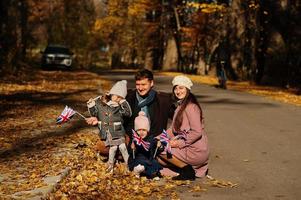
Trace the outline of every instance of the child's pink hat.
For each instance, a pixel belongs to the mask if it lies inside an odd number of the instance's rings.
[[[134,124],[135,126],[134,127],[136,131],[140,129],[144,129],[148,131],[150,130],[150,125],[149,120],[146,116],[146,114],[142,111],[140,111],[138,115],[135,119],[135,124]]]

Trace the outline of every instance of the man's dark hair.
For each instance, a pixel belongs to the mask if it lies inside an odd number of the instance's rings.
[[[138,71],[135,75],[135,80],[140,80],[146,78],[149,80],[153,80],[153,74],[150,70],[146,69],[142,69]]]

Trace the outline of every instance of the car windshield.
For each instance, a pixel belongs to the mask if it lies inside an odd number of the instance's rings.
[[[66,54],[71,55],[71,53],[68,48],[62,47],[49,46],[45,49],[45,53],[55,53]]]

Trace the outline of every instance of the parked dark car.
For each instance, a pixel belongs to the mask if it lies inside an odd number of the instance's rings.
[[[59,67],[57,68],[62,67],[65,69],[66,69],[70,70],[72,66],[73,53],[70,50],[70,49],[64,46],[58,45],[49,45],[45,48],[45,50],[40,52],[42,53],[41,65],[43,69],[49,69]]]

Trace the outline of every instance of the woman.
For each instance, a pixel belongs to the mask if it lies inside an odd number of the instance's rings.
[[[170,142],[172,157],[170,157],[162,153],[159,157],[160,164],[170,169],[174,169],[179,172],[178,176],[172,178],[176,180],[194,180],[196,176],[201,177],[205,176],[208,170],[208,164],[209,152],[207,136],[204,130],[204,122],[202,114],[202,110],[195,97],[190,91],[193,84],[189,78],[185,76],[179,75],[174,78],[172,82],[173,86],[173,93],[177,100],[177,108],[175,112],[171,126],[167,131],[170,137]]]

